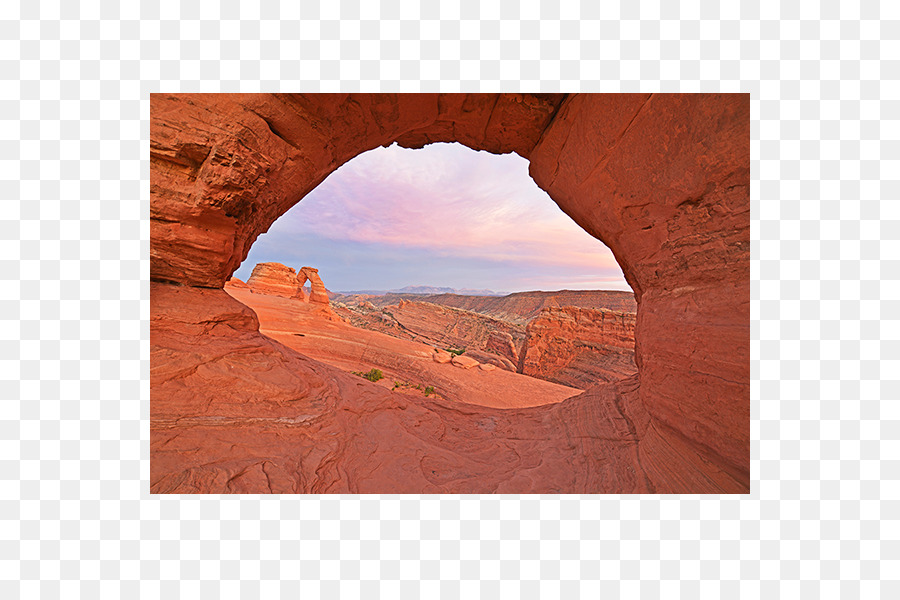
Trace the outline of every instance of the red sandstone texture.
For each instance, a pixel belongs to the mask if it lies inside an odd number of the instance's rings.
[[[749,95],[741,94],[530,95],[526,94],[180,94],[152,94],[151,103],[151,490],[155,492],[440,492],[749,492],[749,279]],[[529,159],[531,176],[571,218],[612,249],[637,300],[635,377],[601,386],[558,404],[508,411],[476,407],[472,411],[390,392],[304,356],[259,334],[253,314],[221,290],[257,237],[336,168],[360,152],[395,142],[413,148],[435,141],[453,141],[497,153],[514,151]]]
[[[633,360],[635,313],[569,307],[544,309],[539,316],[528,324],[525,347],[519,372],[546,380],[583,389],[593,386],[600,382],[610,382],[630,376],[638,372]]]
[[[330,320],[339,320],[338,316],[331,310],[327,291],[315,268],[304,266],[297,272],[292,268],[277,262],[257,263],[248,281],[247,285],[253,293],[290,298],[302,302],[308,302],[313,305],[320,317]],[[303,290],[303,286],[308,280],[311,285],[311,291],[308,299]],[[240,289],[240,286],[234,286],[227,289]]]
[[[225,284],[225,288],[230,288],[249,289],[249,286],[245,282],[238,278],[232,276]]]
[[[520,409],[498,409],[398,393],[308,357],[260,333],[256,313],[221,290],[153,283],[151,287],[151,452],[150,487],[151,493],[380,493],[390,490],[399,493],[562,493],[574,490],[601,492],[686,492],[740,491],[742,485],[696,456],[680,437],[653,423],[638,399],[636,378],[602,386],[559,403]],[[434,364],[457,374],[493,378],[504,373]],[[235,291],[262,302],[292,303],[287,299]],[[525,377],[544,386],[553,385]]]
[[[355,326],[385,333],[403,339],[415,340],[444,348],[479,350],[506,360],[511,366],[518,363],[518,349],[525,340],[525,328],[476,313],[417,301],[400,300],[398,304],[384,306],[380,308],[352,305],[338,313]]]
[[[504,296],[470,296],[454,294],[421,295],[405,294],[386,294],[382,296],[365,296],[366,300],[379,307],[398,303],[400,299],[441,305],[478,313],[510,323],[524,326],[540,314],[544,308],[568,306],[635,312],[637,307],[634,296],[631,292],[602,290],[562,290],[553,292],[536,291],[515,293]],[[352,296],[347,298],[357,298],[361,297]]]
[[[371,303],[338,311],[342,318],[359,327],[382,332],[403,339],[416,340],[445,348],[465,349],[467,356],[497,367],[580,389],[629,376],[636,372],[634,361],[634,313],[588,309],[575,307],[545,308],[525,327],[465,310],[441,306],[425,302],[400,300],[399,304],[376,309]],[[523,316],[510,312],[519,308],[531,314],[531,304],[507,303],[504,314],[517,321],[523,320]],[[604,304],[606,292],[579,292],[580,299],[585,303]]]
[[[298,280],[296,271],[292,268],[276,262],[258,263],[254,268],[247,282],[248,287],[254,292],[264,294],[293,298],[302,293],[301,286]]]
[[[308,357],[349,372],[367,372],[373,368],[380,369],[385,377],[376,384],[391,390],[397,382],[420,388],[398,387],[402,392],[414,393],[430,386],[440,398],[454,402],[501,408],[517,408],[553,403],[578,394],[581,390],[513,373],[484,373],[456,368],[450,364],[440,364],[434,360],[432,346],[418,342],[399,339],[382,333],[359,329],[340,321],[326,318],[315,304],[275,296],[249,293],[245,290],[227,290],[231,296],[253,309],[259,321],[261,333]],[[479,366],[477,361],[469,367]]]

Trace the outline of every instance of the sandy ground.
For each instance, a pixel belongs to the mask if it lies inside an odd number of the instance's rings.
[[[402,340],[377,332],[357,328],[338,320],[328,320],[318,313],[316,305],[281,297],[260,294],[228,286],[226,292],[255,311],[258,316],[262,333],[313,359],[347,371],[366,372],[373,368],[380,369],[385,377],[376,384],[401,393],[423,396],[425,387],[433,387],[436,395],[447,400],[497,408],[520,408],[556,403],[581,393],[581,390],[502,370],[484,371],[479,368],[465,369],[449,364],[438,364],[431,359],[432,347],[418,342]]]

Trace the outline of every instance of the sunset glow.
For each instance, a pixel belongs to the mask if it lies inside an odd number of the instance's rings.
[[[497,291],[580,289],[609,289],[630,290],[610,250],[575,224],[528,176],[528,161],[516,155],[496,155],[474,151],[458,144],[432,144],[418,151],[395,146],[371,150],[346,163],[271,226],[270,231],[259,238],[235,276],[246,280],[256,263],[274,261],[298,268],[305,265],[317,267],[330,290],[399,289],[410,284],[461,288],[485,288]]]

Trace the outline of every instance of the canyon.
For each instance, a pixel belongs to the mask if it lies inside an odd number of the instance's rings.
[[[750,490],[749,256],[749,95],[735,94],[151,94],[150,145],[150,490],[154,493],[746,493]],[[530,176],[578,225],[610,247],[634,293],[637,309],[633,324],[635,373],[610,382],[600,370],[581,383],[585,391],[505,370],[466,369],[421,356],[422,363],[477,377],[515,377],[563,389],[546,404],[512,408],[475,404],[461,387],[458,399],[391,390],[310,356],[259,330],[272,324],[243,302],[277,301],[330,310],[344,327],[336,308],[256,291],[227,283],[261,233],[340,165],[359,153],[384,144],[419,147],[436,141],[454,141],[494,153],[516,152],[530,161]],[[629,330],[627,319],[590,306],[602,316],[573,313],[563,304],[543,307],[524,324],[542,339],[556,331],[575,348],[567,327],[588,322],[612,332]],[[518,347],[512,333],[483,342],[499,356]],[[548,361],[564,380],[569,363]],[[587,335],[580,348],[597,344]],[[550,309],[541,331],[541,310]]]
[[[543,309],[564,306],[636,312],[637,306],[633,292],[605,290],[561,290],[559,291],[535,291],[489,296],[449,294],[406,294],[388,293],[381,295],[335,295],[333,299],[348,304],[359,302],[368,302],[377,308],[392,304],[397,304],[402,300],[429,303],[473,312],[523,326],[539,315]]]
[[[347,322],[355,326],[454,350],[464,350],[466,355],[499,368],[582,389],[600,382],[618,380],[637,372],[633,357],[635,312],[609,310],[608,306],[628,306],[628,292],[580,291],[576,292],[522,293],[506,297],[453,296],[450,301],[455,304],[464,304],[484,312],[477,312],[434,303],[447,300],[440,296],[412,296],[423,300],[399,298],[397,304],[384,304],[398,297],[338,297],[336,312]],[[558,306],[560,299],[600,308],[586,308],[579,306]]]

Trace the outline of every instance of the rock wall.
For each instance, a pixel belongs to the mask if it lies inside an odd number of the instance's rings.
[[[526,339],[519,371],[524,374],[569,386],[585,389],[603,382],[615,381],[636,374],[637,369],[634,363],[634,341],[635,313],[587,309],[575,307],[545,308],[538,317],[529,323],[526,329]]]
[[[352,325],[389,334],[398,338],[418,341],[442,348],[466,349],[468,351],[479,350],[502,359],[494,364],[514,370],[519,361],[518,350],[525,338],[525,328],[472,312],[427,303],[402,300],[397,304],[378,308],[357,304],[341,314]],[[483,356],[482,362],[486,362],[489,357]]]
[[[394,94],[152,94],[151,99],[151,281],[195,288],[221,288],[245,257],[252,243],[270,224],[344,162],[366,150],[394,142],[414,148],[436,141],[458,141],[475,149],[499,153],[515,151],[530,160],[530,175],[570,217],[612,249],[638,301],[635,358],[639,373],[626,397],[648,415],[648,427],[628,429],[645,475],[679,489],[749,491],[750,472],[749,281],[750,235],[750,115],[748,94],[578,94],[568,95],[478,94],[410,95]],[[603,415],[576,410],[543,434],[553,438],[542,454],[568,457],[575,438],[601,436],[573,444],[582,453],[563,474],[530,469],[519,459],[510,489],[561,489],[615,489],[618,476],[621,490],[630,489],[628,471],[611,473],[602,466],[616,444],[592,422]],[[349,481],[391,480],[389,471],[373,472],[372,461],[347,456],[341,472],[326,466],[327,455],[311,451],[305,464],[294,463],[301,479],[313,474],[317,465],[337,478],[328,489],[346,489]],[[158,480],[189,476],[185,461],[163,459],[165,424],[151,425],[152,469]],[[151,402],[170,405],[175,388],[158,378],[151,385]],[[379,427],[389,431],[411,413],[384,408]],[[697,466],[703,478],[686,479],[668,467],[678,461]],[[576,462],[596,471],[596,478],[578,480]],[[184,431],[172,450],[201,433]],[[349,425],[341,432],[352,437],[366,430]],[[322,394],[340,394],[339,388],[324,386]],[[221,439],[245,434],[223,431]],[[158,483],[157,490],[183,489]],[[271,360],[296,360],[274,353]],[[302,404],[319,402],[313,393]],[[194,380],[199,385],[213,385],[212,380]],[[500,490],[485,483],[482,491]]]
[[[652,94],[624,95],[580,94],[568,97],[530,155],[530,175],[584,230],[607,243],[616,257],[639,303],[635,333],[641,397],[652,417],[676,431],[707,458],[749,482],[750,203],[749,96],[745,94]]]
[[[220,288],[245,259],[253,242],[279,217],[346,161],[367,150],[395,142],[414,149],[437,141],[455,142],[496,153],[516,152],[526,157],[559,107],[562,94],[151,94],[151,280]]]
[[[293,298],[297,296],[298,292],[302,293],[298,284],[296,271],[292,268],[276,262],[258,263],[254,268],[247,282],[248,287],[256,293]]]
[[[522,409],[496,409],[397,394],[361,378],[313,360],[259,333],[256,313],[221,290],[151,283],[150,454],[150,493],[164,493],[694,493],[743,491],[741,483],[697,460],[692,450],[668,431],[654,424],[638,399],[636,378],[597,388],[562,403]]]
[[[498,319],[524,326],[540,314],[543,308],[568,306],[636,312],[637,306],[633,293],[621,291],[585,290],[563,290],[552,292],[535,291],[515,293],[500,297],[488,296],[467,296],[455,294],[445,294],[422,296],[392,294],[369,298],[379,305],[396,304],[399,298],[457,308],[482,314]]]

